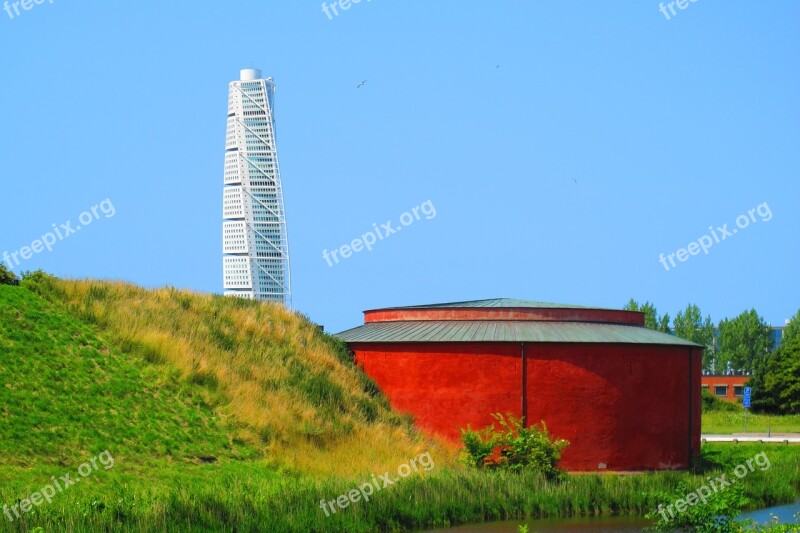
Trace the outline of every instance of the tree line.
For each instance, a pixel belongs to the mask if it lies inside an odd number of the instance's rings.
[[[703,359],[703,370],[723,374],[729,363],[732,369],[750,374],[748,385],[753,387],[753,408],[760,411],[786,413],[800,413],[800,309],[784,328],[780,346],[773,351],[772,328],[754,309],[747,310],[732,319],[724,318],[716,326],[709,315],[703,316],[698,305],[690,304],[672,319],[668,314],[660,315],[652,302],[640,304],[632,298],[626,305],[625,309],[645,313],[645,327],[667,333],[704,346]]]

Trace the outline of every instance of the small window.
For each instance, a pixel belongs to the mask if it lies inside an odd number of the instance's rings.
[[[703,383],[702,388],[708,390],[710,388],[708,384],[704,384]]]
[[[742,386],[734,386],[734,396],[737,397],[743,397],[744,393],[743,392],[744,388],[743,384]]]
[[[715,385],[714,390],[714,394],[717,396],[727,396],[728,392],[728,386],[726,385]]]

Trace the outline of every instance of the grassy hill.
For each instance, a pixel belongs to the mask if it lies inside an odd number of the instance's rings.
[[[24,281],[22,287],[0,286],[0,382],[1,420],[0,462],[19,465],[47,462],[69,463],[108,448],[137,461],[163,457],[196,463],[230,459],[264,459],[268,465],[305,473],[352,475],[390,468],[432,446],[414,433],[409,421],[393,413],[373,383],[351,363],[346,348],[301,316],[278,305],[165,289],[150,291],[129,284],[94,281],[66,281],[39,274]]]
[[[255,453],[243,445],[236,446],[220,427],[220,419],[197,392],[180,380],[177,372],[164,368],[161,373],[143,361],[123,355],[100,339],[95,331],[64,309],[59,308],[23,288],[0,286],[0,428],[0,463],[6,465],[29,466],[45,464],[73,465],[104,450],[118,450],[128,456],[147,459],[163,456],[192,460],[218,456],[235,457]]]

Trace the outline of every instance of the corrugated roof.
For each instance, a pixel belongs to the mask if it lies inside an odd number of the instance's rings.
[[[613,343],[700,346],[672,335],[637,326],[601,323],[538,321],[400,321],[398,322],[378,322],[370,323],[336,334],[338,338],[350,343],[359,342],[512,342],[568,343]]]
[[[554,303],[525,300],[506,298],[494,298],[490,299],[422,305],[399,307],[393,307],[388,309],[428,309],[451,308],[479,308],[483,307],[504,308],[545,308],[568,309],[572,308],[579,309],[603,309],[576,305]]]

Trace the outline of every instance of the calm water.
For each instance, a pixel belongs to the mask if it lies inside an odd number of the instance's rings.
[[[427,533],[516,533],[519,525],[523,523],[528,523],[530,533],[600,532],[605,533],[639,532],[652,523],[640,518],[616,517],[594,518],[544,519],[523,521],[519,520],[505,521],[474,525],[460,526],[452,528],[433,530]],[[779,506],[761,510],[748,512],[741,515],[742,519],[749,518],[761,523],[765,523],[770,520],[771,515],[777,515],[782,523],[792,523],[796,521],[794,515],[800,512],[800,499],[793,504]]]
[[[791,504],[760,510],[743,513],[740,518],[745,519],[752,519],[762,524],[768,522],[771,514],[777,516],[781,523],[794,523],[798,520],[793,516],[800,513],[800,499]]]

